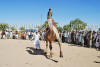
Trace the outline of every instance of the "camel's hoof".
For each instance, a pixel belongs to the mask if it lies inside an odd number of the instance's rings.
[[[49,55],[49,58],[52,58],[52,55]]]
[[[50,53],[50,58],[54,57],[53,56],[53,53]]]
[[[64,53],[60,52],[60,57],[63,58],[63,54]]]
[[[47,52],[45,52],[43,53],[47,55]]]
[[[63,56],[60,56],[60,58],[63,58]]]

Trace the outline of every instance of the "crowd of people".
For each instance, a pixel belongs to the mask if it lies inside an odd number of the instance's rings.
[[[97,48],[95,49],[100,50],[100,28],[99,31],[73,31],[69,32],[67,31],[59,32],[59,36],[60,36],[62,44],[63,43],[69,43],[74,45],[85,46],[83,47]],[[0,37],[2,39],[22,39],[31,40],[35,40],[36,41],[39,37],[39,41],[41,38],[41,40],[45,40],[45,32],[29,32],[24,31],[20,32],[16,31],[2,31],[0,34],[1,34]],[[36,34],[38,33],[40,35],[37,36]],[[39,45],[39,42],[35,42],[38,43]]]
[[[85,47],[96,48],[98,51],[100,48],[100,30],[98,31],[76,31],[66,32],[68,31],[61,32],[59,33],[61,38],[61,41],[64,43],[70,43],[76,45],[84,46]]]
[[[3,39],[10,39],[14,38],[14,36],[15,34],[17,38],[17,35],[18,37],[17,32],[7,31],[8,30],[0,32],[0,38]]]
[[[31,40],[33,38],[34,32],[30,32],[22,31],[6,31],[8,30],[0,32],[0,39],[27,39]]]
[[[31,32],[25,31],[6,31],[8,30],[0,32],[0,39],[19,39],[30,40],[34,40],[34,43],[36,47],[36,49],[40,49],[40,44],[39,39],[40,41],[40,35],[38,31],[33,32],[32,30]]]

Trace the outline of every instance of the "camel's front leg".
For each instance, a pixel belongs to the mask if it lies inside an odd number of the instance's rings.
[[[58,42],[60,49],[60,57],[63,57],[62,49],[61,48],[61,44],[59,40]]]
[[[50,56],[51,58],[53,54],[52,51],[52,42],[48,42],[51,44],[49,45],[50,51]]]

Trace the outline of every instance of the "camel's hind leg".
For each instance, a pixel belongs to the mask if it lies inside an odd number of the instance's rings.
[[[60,57],[63,57],[62,49],[61,48],[61,43],[59,39],[58,42],[60,49]]]
[[[48,40],[46,40],[46,48],[45,53],[47,56],[48,50]]]
[[[50,56],[51,58],[53,54],[52,51],[52,42],[48,42],[51,44],[49,44],[50,52]]]

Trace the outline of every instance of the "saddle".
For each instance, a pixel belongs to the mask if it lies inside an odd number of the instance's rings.
[[[48,26],[46,29],[46,32],[50,32],[50,28]]]

